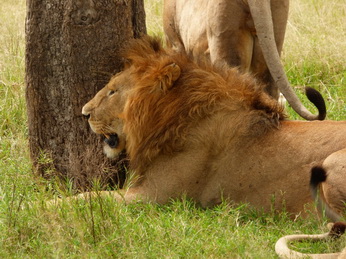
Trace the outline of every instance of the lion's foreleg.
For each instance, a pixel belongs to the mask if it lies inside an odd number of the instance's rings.
[[[110,199],[114,199],[115,202],[128,204],[132,202],[139,201],[147,202],[148,200],[142,193],[140,188],[129,188],[128,190],[110,191],[97,191],[87,192],[81,193],[77,195],[64,198],[56,198],[49,201],[47,203],[48,206],[52,206],[61,204],[62,202],[81,201],[86,200],[84,201],[92,200],[100,198],[105,199],[109,198]]]

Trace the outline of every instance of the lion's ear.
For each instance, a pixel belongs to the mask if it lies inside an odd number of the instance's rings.
[[[168,91],[173,85],[176,80],[180,77],[181,71],[180,67],[177,64],[173,63],[162,68],[161,73],[159,85],[161,90],[164,92]]]

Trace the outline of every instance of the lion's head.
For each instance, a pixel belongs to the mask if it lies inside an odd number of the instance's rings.
[[[97,93],[92,100],[83,106],[82,114],[88,117],[89,124],[92,130],[96,133],[104,136],[105,140],[104,151],[108,158],[115,158],[125,148],[126,138],[123,132],[123,124],[122,115],[127,96],[130,91],[143,74],[148,65],[146,62],[150,63],[150,59],[138,56],[137,52],[145,53],[149,56],[158,55],[162,47],[157,40],[147,38],[149,42],[130,42],[128,49],[124,50],[123,55],[125,59],[124,70],[121,72],[113,76],[106,86]],[[163,82],[159,78],[158,84],[161,84],[160,87],[164,87]]]
[[[125,103],[128,91],[131,87],[131,82],[129,79],[130,70],[126,70],[119,73],[112,77],[108,84],[96,94],[94,98],[84,105],[82,112],[84,115],[89,117],[89,125],[94,132],[98,134],[104,135],[105,139],[104,151],[108,158],[115,158],[125,147],[125,136],[123,132],[123,122],[121,116]]]
[[[132,169],[142,169],[160,153],[172,153],[183,149],[187,139],[195,136],[189,135],[191,128],[196,127],[201,120],[206,120],[217,114],[223,113],[234,120],[234,131],[229,134],[255,135],[262,134],[273,127],[277,127],[280,119],[284,117],[281,106],[275,101],[265,94],[261,85],[257,84],[252,77],[240,74],[236,69],[222,68],[215,68],[206,62],[194,63],[185,55],[162,47],[161,42],[157,39],[146,36],[141,39],[133,40],[129,45],[124,55],[126,62],[125,70],[114,76],[108,84],[89,102],[83,108],[83,114],[90,116],[89,121],[91,127],[94,132],[105,135],[109,139],[111,135],[114,140],[110,139],[106,149],[107,156],[113,156],[126,146],[131,162]],[[219,132],[213,132],[216,136]]]

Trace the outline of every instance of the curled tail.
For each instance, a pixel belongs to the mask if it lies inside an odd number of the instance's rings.
[[[324,120],[326,116],[326,105],[324,100],[323,97],[320,92],[319,92],[313,88],[309,87],[306,87],[305,90],[306,95],[309,100],[310,101],[315,105],[318,110],[317,120]]]
[[[275,83],[280,91],[294,110],[302,117],[308,120],[323,120],[325,117],[325,106],[323,98],[321,97],[323,104],[319,100],[318,104],[312,101],[320,112],[317,115],[312,113],[304,106],[291,87],[281,62],[279,53],[276,46],[273,21],[271,10],[271,1],[257,0],[248,0],[250,10],[254,23],[259,43],[262,53],[271,75]],[[310,101],[312,100],[308,97]],[[315,90],[319,95],[319,93]]]
[[[303,234],[289,235],[281,237],[275,244],[275,250],[280,258],[308,258],[319,259],[326,258],[324,259],[331,258],[337,258],[342,254],[340,253],[318,254],[307,254],[298,252],[293,250],[288,247],[288,244],[294,241],[298,241],[309,240],[309,241],[316,240],[314,241],[324,240],[332,238],[339,238],[344,233],[346,228],[346,224],[339,222],[333,224],[329,232],[322,234],[309,235]]]

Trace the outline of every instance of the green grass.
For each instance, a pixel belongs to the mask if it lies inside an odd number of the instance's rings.
[[[8,258],[159,258],[276,258],[274,247],[276,240],[283,235],[297,233],[325,233],[326,218],[318,219],[313,212],[306,220],[299,217],[295,220],[289,219],[285,213],[259,213],[245,205],[231,206],[224,204],[212,209],[200,209],[188,200],[174,201],[164,207],[151,204],[134,204],[125,206],[108,199],[96,199],[91,202],[63,202],[59,207],[47,208],[45,202],[53,197],[53,193],[57,191],[63,195],[72,193],[69,183],[64,184],[44,181],[33,176],[28,149],[24,86],[24,36],[25,0],[2,0],[0,7],[0,117],[0,258]],[[291,12],[283,55],[283,61],[290,81],[305,104],[310,105],[302,93],[303,86],[311,86],[321,91],[327,101],[329,119],[338,120],[346,120],[346,72],[345,68],[346,44],[346,6],[343,0],[328,1],[322,0],[296,1],[291,2]],[[148,33],[163,35],[161,23],[161,0],[146,0]],[[345,245],[346,237],[337,242],[299,243],[293,245],[301,251],[314,253],[340,250]],[[297,118],[294,112],[289,110],[291,119]]]
[[[57,258],[64,257],[73,258],[77,257],[96,258],[126,257],[131,258],[202,258],[207,257],[234,258],[241,257],[270,258],[274,257],[273,247],[276,241],[281,235],[303,231],[309,233],[326,231],[316,219],[307,220],[299,219],[293,222],[283,214],[279,215],[258,213],[246,206],[234,207],[223,204],[213,209],[204,210],[197,207],[190,201],[174,201],[164,206],[137,203],[126,206],[115,203],[110,199],[95,199],[91,202],[75,201],[67,203],[62,203],[59,207],[47,208],[43,202],[45,198],[41,195],[34,204],[26,202],[24,197],[13,189],[13,195],[4,201],[2,214],[5,219],[1,225],[2,236],[1,257],[38,257]],[[323,252],[341,248],[345,238],[335,243],[319,243],[312,246],[314,252]],[[301,250],[308,252],[312,250],[299,246]]]
[[[291,83],[306,106],[311,107],[303,94],[303,86],[308,86],[313,87],[320,91],[326,100],[328,112],[327,118],[335,120],[346,120],[346,64],[345,60],[346,50],[346,44],[345,40],[346,34],[346,3],[342,0],[327,1],[319,0],[312,0],[304,1],[294,0],[290,2],[290,13],[283,54],[283,60],[287,74]],[[300,118],[295,113],[290,110],[290,117],[294,119]]]

